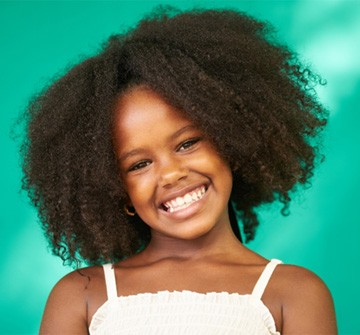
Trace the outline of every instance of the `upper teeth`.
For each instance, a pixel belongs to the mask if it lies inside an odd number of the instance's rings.
[[[176,198],[165,202],[164,205],[168,210],[170,212],[178,211],[179,210],[187,207],[191,205],[192,203],[197,201],[201,199],[204,195],[206,190],[205,191],[205,186],[202,186],[188,193],[181,197]]]

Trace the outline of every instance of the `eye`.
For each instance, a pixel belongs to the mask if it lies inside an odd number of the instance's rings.
[[[131,166],[128,170],[129,172],[139,170],[144,168],[151,164],[151,161],[147,160],[143,160],[143,161],[138,162],[132,165]]]
[[[178,146],[177,151],[185,151],[191,148],[192,147],[202,139],[199,136],[198,138],[194,138],[187,140],[183,142]]]

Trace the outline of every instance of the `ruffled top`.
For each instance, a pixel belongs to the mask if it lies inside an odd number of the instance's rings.
[[[126,296],[118,296],[114,294],[97,310],[92,319],[89,329],[90,335],[115,335],[119,334],[136,335],[159,335],[163,334],[180,335],[197,335],[201,334],[212,335],[218,334],[223,335],[281,335],[276,330],[274,320],[269,310],[260,299],[274,268],[280,261],[272,260],[267,266],[251,294],[241,295],[237,293],[218,292],[202,293],[190,291],[162,291],[155,293],[142,293]]]

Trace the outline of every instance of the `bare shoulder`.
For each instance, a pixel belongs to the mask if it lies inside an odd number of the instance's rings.
[[[58,334],[60,333],[87,334],[87,319],[88,301],[92,291],[92,287],[96,286],[103,278],[100,267],[94,266],[73,271],[66,275],[58,281],[52,290],[47,301],[40,328],[40,334]]]
[[[91,278],[93,278],[97,277],[99,270],[98,272],[99,267],[93,266],[95,267],[89,267],[77,269],[67,274],[58,281],[54,287],[53,290],[58,290],[56,289],[65,290],[75,288],[77,289],[85,285],[86,286]]]
[[[297,333],[308,334],[337,334],[334,306],[333,300],[330,292],[323,280],[314,273],[302,267],[291,265],[279,265],[274,274],[274,282],[275,288],[281,298],[283,314],[283,325],[282,334],[293,334]]]
[[[309,299],[313,297],[327,299],[332,299],[330,291],[322,279],[313,272],[303,267],[293,265],[279,264],[274,276],[276,278],[277,286],[281,287],[281,293],[284,303],[288,302],[289,303],[300,298],[305,300],[305,297]]]
[[[58,296],[66,299],[67,296],[71,296],[73,300],[77,301],[78,300],[84,301],[84,297],[89,293],[85,291],[89,290],[98,281],[103,279],[103,272],[100,266],[93,266],[91,267],[83,268],[75,270],[69,273],[60,279],[56,284],[52,290],[50,294],[49,298],[56,297]]]

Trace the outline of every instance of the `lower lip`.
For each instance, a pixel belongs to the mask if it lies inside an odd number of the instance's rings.
[[[160,209],[161,213],[166,216],[173,219],[182,220],[186,219],[196,214],[203,207],[203,203],[206,199],[208,195],[210,187],[207,187],[207,189],[205,193],[201,199],[192,203],[187,207],[173,212],[169,212],[162,209]]]

